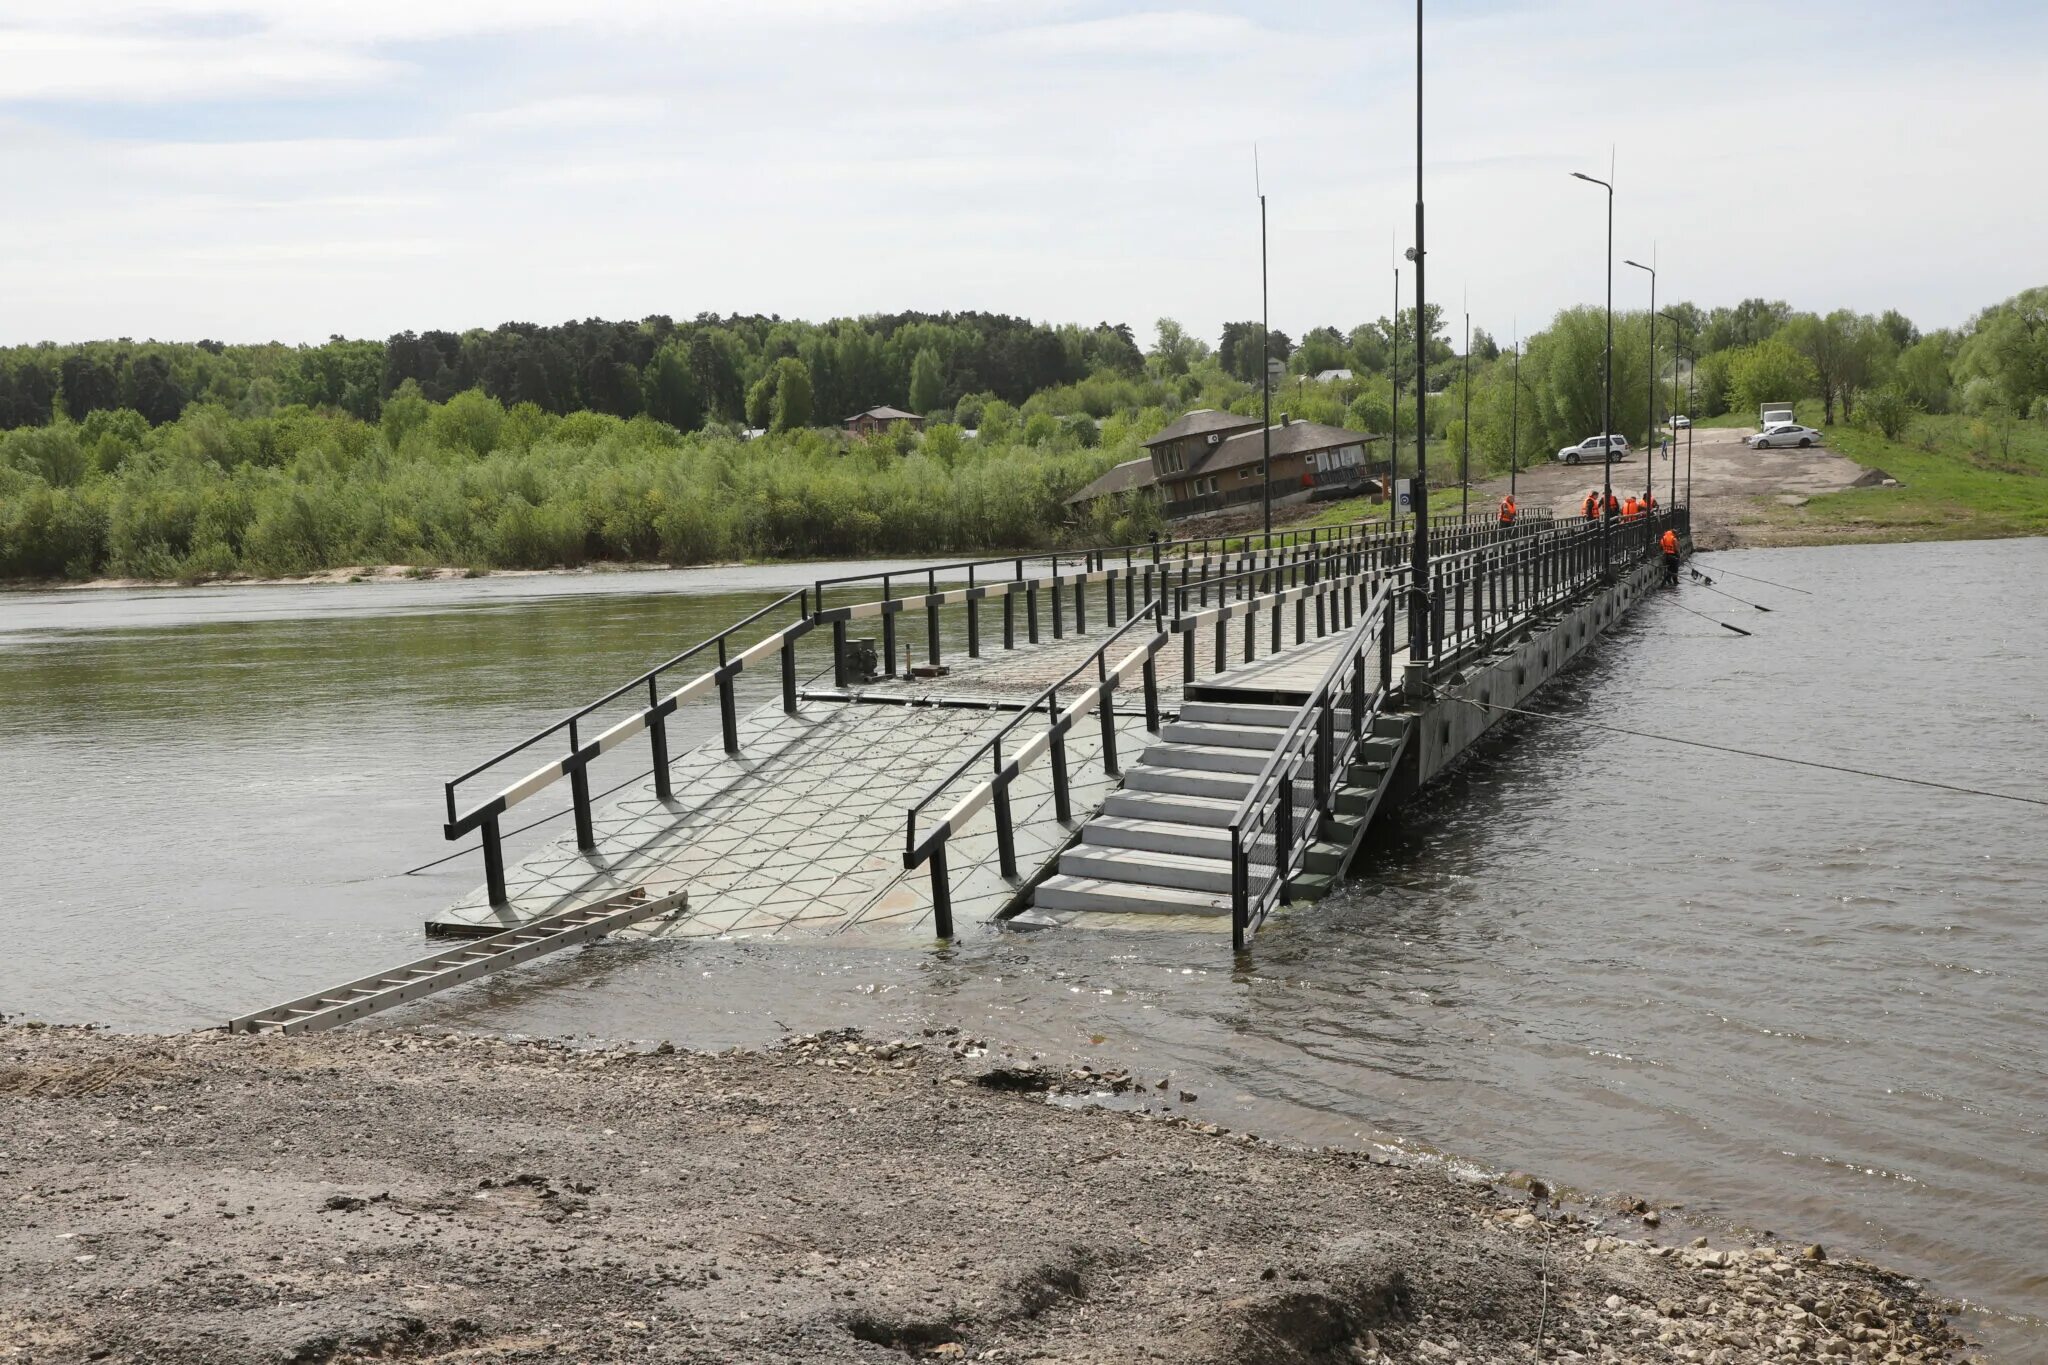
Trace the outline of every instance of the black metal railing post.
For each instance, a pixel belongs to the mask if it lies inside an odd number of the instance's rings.
[[[991,749],[994,771],[992,792],[997,832],[1000,873],[1007,879],[1016,879],[1018,875],[1008,782],[1005,777],[1000,738]]]
[[[848,639],[848,623],[843,619],[835,619],[832,623],[832,642],[834,683],[837,688],[844,689],[850,685],[846,664],[846,658]]]
[[[665,802],[672,799],[670,764],[666,733],[665,714],[658,697],[655,677],[648,678],[649,696],[649,714],[647,724],[657,799]]]
[[[485,818],[481,826],[482,841],[488,898],[491,906],[501,908],[509,904],[505,878],[505,870],[499,819],[495,813]]]
[[[890,577],[885,574],[882,578],[882,589],[881,608],[883,639],[884,675],[892,678],[897,675],[895,644],[895,616],[890,598]]]
[[[945,843],[942,841],[935,846],[930,856],[931,876],[936,937],[950,940],[954,935],[949,877]]]
[[[1294,838],[1293,779],[1292,775],[1284,775],[1280,778],[1278,803],[1275,812],[1274,830],[1275,842],[1275,861],[1274,874],[1279,902],[1283,905],[1291,904],[1291,895],[1289,873]]]
[[[586,851],[594,849],[596,843],[593,828],[587,766],[580,752],[577,721],[573,718],[567,723],[571,756],[568,761],[577,847]]]
[[[1232,934],[1234,951],[1241,952],[1245,949],[1248,922],[1248,870],[1246,866],[1241,830],[1233,825],[1230,831],[1231,856]]]
[[[1071,822],[1072,813],[1066,761],[1064,735],[1059,723],[1059,711],[1056,696],[1048,695],[1047,702],[1050,727],[1048,750],[1053,781],[1056,820],[1062,823]]]

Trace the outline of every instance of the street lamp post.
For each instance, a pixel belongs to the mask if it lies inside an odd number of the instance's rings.
[[[1461,380],[1462,400],[1460,480],[1461,484],[1461,516],[1469,516],[1469,387],[1470,333],[1469,310],[1464,315],[1465,338]]]
[[[1511,387],[1511,475],[1510,500],[1515,498],[1518,468],[1518,428],[1519,406],[1519,339],[1517,327],[1514,345],[1513,372]]]
[[[1392,313],[1389,324],[1389,353],[1390,405],[1392,416],[1392,428],[1389,447],[1389,467],[1386,490],[1390,509],[1390,527],[1398,526],[1398,500],[1395,488],[1398,470],[1399,432],[1399,357],[1398,353],[1399,271],[1397,262],[1392,268],[1394,292]]]
[[[1645,458],[1646,474],[1646,495],[1653,495],[1654,463],[1654,448],[1656,434],[1657,354],[1655,340],[1655,324],[1658,314],[1655,306],[1657,275],[1655,268],[1628,259],[1623,263],[1646,272],[1651,276],[1649,335],[1649,379]]]
[[[1611,475],[1612,463],[1612,301],[1613,187],[1609,182],[1574,171],[1572,176],[1606,189],[1608,203],[1606,272],[1607,280],[1606,323],[1606,343],[1604,359],[1603,420],[1602,441],[1607,445],[1603,460],[1603,491],[1600,521],[1601,562],[1603,580],[1611,575],[1611,542],[1607,504],[1612,495]]]
[[[1417,462],[1414,501],[1415,526],[1411,562],[1410,625],[1410,662],[1418,662],[1430,658],[1430,603],[1429,524],[1426,467],[1426,351],[1420,331],[1425,317],[1425,250],[1423,180],[1423,0],[1416,0],[1416,166],[1415,243],[1409,254],[1416,267],[1415,311],[1417,315],[1416,364],[1416,416]]]
[[[1262,317],[1261,328],[1261,351],[1263,446],[1263,523],[1266,542],[1270,548],[1272,529],[1272,483],[1270,405],[1271,389],[1267,257],[1266,197],[1260,192]]]
[[[1678,339],[1674,344],[1674,371],[1681,360],[1687,332],[1684,320],[1672,314],[1660,314],[1672,323],[1678,334]],[[1676,451],[1674,444],[1670,485],[1670,500],[1673,506],[1677,506],[1677,468]],[[1690,457],[1692,408],[1691,382],[1689,373],[1688,380],[1688,462]]]

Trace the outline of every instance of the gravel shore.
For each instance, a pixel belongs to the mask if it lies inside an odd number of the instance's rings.
[[[1941,1306],[1917,1285],[1860,1262],[1793,1245],[1659,1245],[1658,1212],[1559,1204],[1532,1177],[1493,1187],[1367,1153],[1293,1150],[1160,1113],[1179,1099],[1151,1077],[1044,1072],[954,1034],[887,1040],[809,1036],[764,1053],[698,1053],[360,1031],[303,1037],[119,1036],[85,1029],[0,1025],[0,1362],[690,1361],[834,1362],[920,1359],[1054,1362],[1927,1361],[1966,1359]]]

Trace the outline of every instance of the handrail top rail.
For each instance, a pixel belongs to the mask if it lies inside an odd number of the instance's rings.
[[[809,600],[811,589],[806,587],[789,592],[660,664],[646,670],[632,679],[530,736],[526,739],[444,783],[449,790],[508,759],[683,662],[717,644],[795,599]]]
[[[907,816],[912,820],[964,774],[988,752],[1027,718],[1035,715],[1041,706],[1092,664],[1097,663],[1110,646],[1138,624],[1153,616],[1161,599],[1154,597],[1148,601],[1121,626],[1105,638],[1068,673],[1044,689],[1030,702],[1019,709],[1012,719],[957,765],[948,775],[928,789],[918,801],[907,809]]]
[[[889,578],[902,578],[1027,561],[1158,550],[1163,551],[1192,546],[1241,542],[1245,550],[1285,548],[1306,543],[1324,543],[1314,539],[1322,533],[1357,532],[1370,535],[1373,528],[1389,528],[1386,520],[1376,517],[1331,524],[1278,529],[1272,532],[1250,532],[1184,537],[1118,545],[1020,551],[991,557],[941,563],[909,565],[905,568],[813,580],[813,587],[822,588]],[[1490,521],[1494,514],[1490,512],[1459,513],[1431,510],[1431,523],[1455,521]],[[1529,508],[1525,516],[1551,516],[1548,508]]]

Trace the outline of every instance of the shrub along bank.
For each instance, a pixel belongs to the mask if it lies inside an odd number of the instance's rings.
[[[686,433],[644,416],[628,420],[586,411],[558,417],[523,402],[509,410],[477,391],[441,403],[390,401],[376,425],[336,411],[287,408],[265,417],[237,417],[214,405],[196,405],[158,428],[119,409],[0,435],[0,578],[85,578],[107,575],[167,579],[296,574],[365,563],[542,569],[605,560],[689,563],[746,558],[940,553],[1049,547],[1061,538],[1139,540],[1158,523],[1150,507],[1108,509],[1096,522],[1072,526],[1063,500],[1119,460],[1137,455],[1138,428],[1112,421],[1093,447],[1067,427],[1009,431],[978,441],[947,425],[858,441],[835,431],[799,430],[748,440],[729,428]]]

